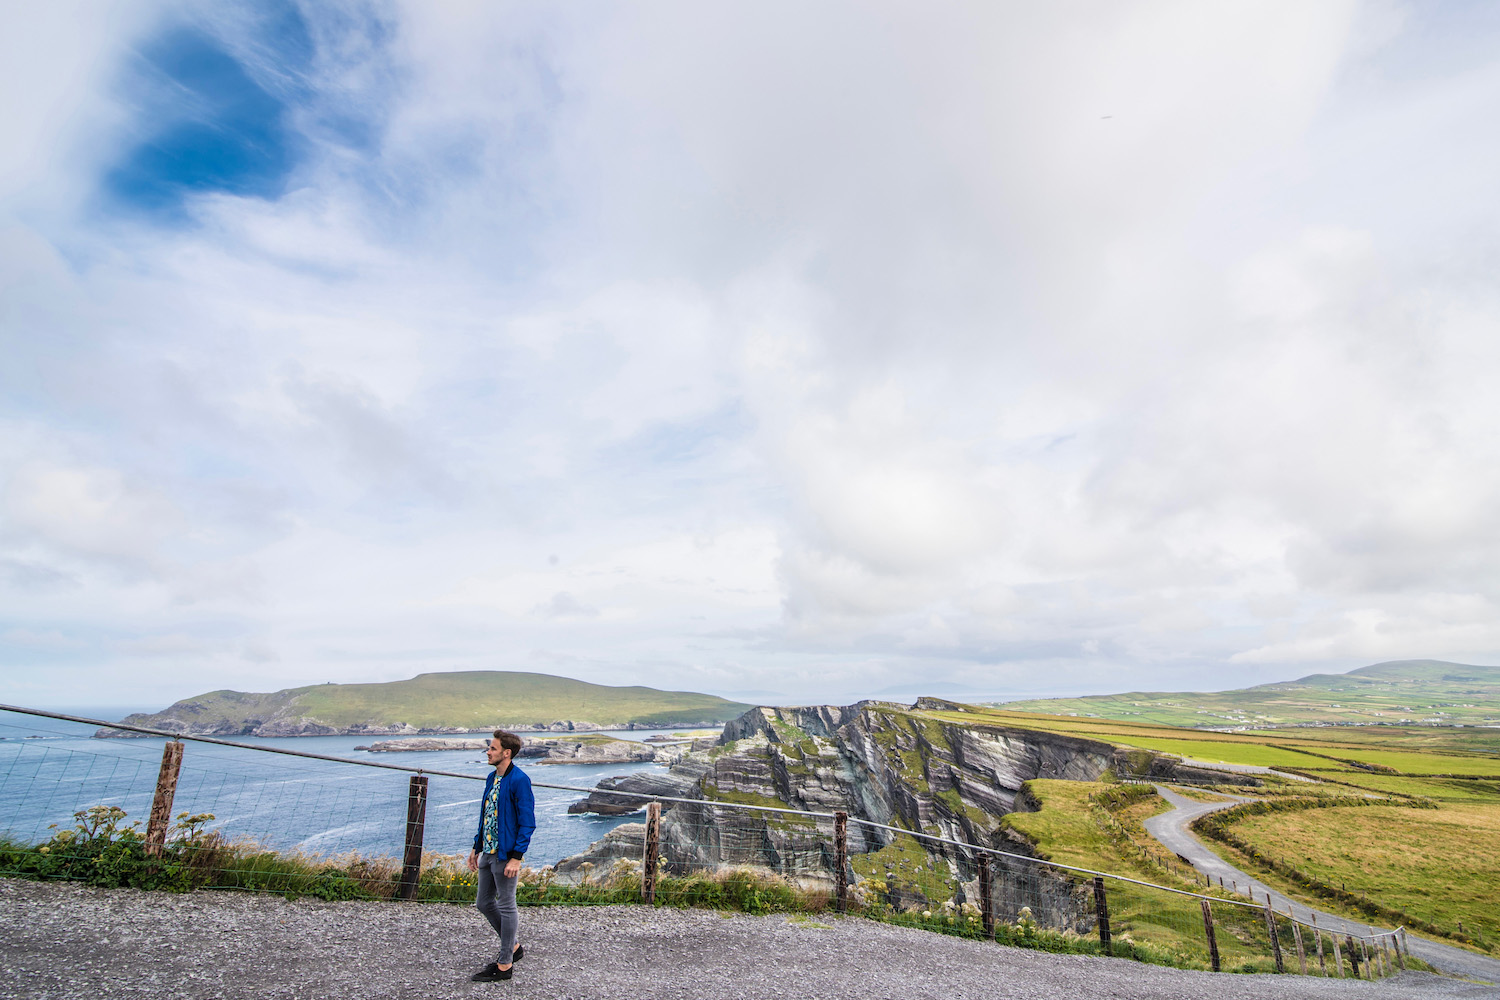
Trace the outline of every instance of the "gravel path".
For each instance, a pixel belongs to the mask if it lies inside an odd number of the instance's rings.
[[[1043,954],[849,918],[799,922],[782,915],[762,917],[639,907],[566,907],[522,909],[525,956],[511,982],[472,985],[467,978],[493,950],[493,935],[470,907],[322,901],[208,892],[179,895],[0,879],[0,996],[34,998],[226,998],[338,1000],[515,996],[613,1000],[743,1000],[747,998],[934,998],[1029,998],[1200,998],[1206,1000],[1301,998],[1500,998],[1496,989],[1413,972],[1374,982],[1290,976],[1216,974],[1157,968],[1123,960]]]
[[[1290,906],[1298,920],[1309,921],[1315,916],[1319,927],[1344,934],[1367,935],[1370,926],[1337,915],[1314,909],[1267,886],[1247,873],[1231,865],[1203,844],[1188,828],[1191,822],[1207,813],[1231,807],[1248,799],[1229,796],[1232,801],[1202,802],[1190,799],[1160,785],[1156,785],[1157,792],[1176,808],[1172,811],[1149,818],[1144,823],[1147,832],[1170,850],[1191,863],[1194,868],[1228,888],[1236,886],[1241,893],[1251,894],[1254,901],[1263,902],[1269,893],[1273,908],[1285,914]],[[1407,942],[1411,953],[1444,972],[1490,982],[1500,982],[1500,961],[1459,948],[1423,938],[1408,931]]]

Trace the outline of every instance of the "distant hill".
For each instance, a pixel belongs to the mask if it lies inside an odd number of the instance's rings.
[[[1295,680],[1224,692],[1134,692],[1073,698],[1032,700],[1003,703],[1010,710],[1140,721],[1204,728],[1320,723],[1355,724],[1402,723],[1455,725],[1500,724],[1500,667],[1469,665],[1433,660],[1405,660],[1374,664],[1342,674],[1314,674]]]
[[[663,691],[643,686],[613,687],[531,672],[465,671],[421,674],[412,679],[385,683],[316,685],[266,693],[219,690],[179,701],[160,713],[135,713],[120,721],[135,725],[197,735],[385,735],[481,731],[498,727],[529,731],[554,731],[719,725],[752,707],[701,693]],[[125,736],[125,732],[101,730],[101,735]]]

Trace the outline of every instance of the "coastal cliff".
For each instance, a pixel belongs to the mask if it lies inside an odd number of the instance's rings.
[[[925,698],[912,707],[870,701],[842,707],[755,708],[728,723],[716,744],[692,750],[666,772],[607,779],[569,812],[623,815],[643,808],[642,798],[617,794],[626,791],[689,801],[664,802],[660,853],[667,872],[744,865],[772,870],[808,883],[832,883],[832,820],[787,814],[723,808],[728,803],[818,812],[844,811],[852,818],[1030,856],[1030,844],[1001,823],[1006,813],[1028,810],[1023,785],[1034,778],[1098,780],[1108,772],[1134,772],[1154,761],[1129,759],[1110,744],[1085,738],[965,720],[959,705]],[[880,892],[892,905],[913,905],[927,898],[922,885],[935,879],[973,892],[976,873],[967,851],[851,822],[847,834],[855,884],[865,892]],[[561,861],[556,870],[564,878],[641,856],[643,826],[627,823],[582,854]],[[1034,890],[1025,902],[1081,927],[1089,924],[1088,902],[1065,880],[1032,879]],[[1000,868],[1029,864],[997,857]],[[924,877],[901,877],[921,867]]]

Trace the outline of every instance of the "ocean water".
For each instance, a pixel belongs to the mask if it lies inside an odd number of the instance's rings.
[[[307,759],[270,752],[186,741],[173,813],[213,814],[209,827],[233,839],[251,840],[276,849],[330,857],[352,852],[367,856],[402,855],[410,774],[380,768]],[[0,712],[0,833],[24,842],[38,842],[52,835],[51,825],[69,829],[75,812],[97,805],[115,805],[127,811],[127,823],[147,821],[165,739],[93,739],[91,726]],[[372,754],[352,749],[383,738],[367,736],[240,738],[237,742],[472,775],[472,779],[429,774],[424,848],[439,853],[466,854],[473,842],[484,778],[490,769],[479,750]],[[581,851],[619,824],[640,818],[567,815],[567,809],[603,777],[663,769],[658,765],[529,765],[521,765],[534,781],[537,827],[526,858],[537,867]],[[637,741],[654,734],[653,730],[609,734]]]

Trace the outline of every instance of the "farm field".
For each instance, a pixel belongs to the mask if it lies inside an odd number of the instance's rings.
[[[1304,770],[1315,769],[1361,774],[1370,772],[1346,762],[1357,761],[1415,774],[1500,775],[1500,758],[1488,751],[1494,737],[1487,733],[1467,741],[1450,736],[1442,740],[1440,753],[1424,749],[1430,730],[1381,729],[1380,742],[1340,740],[1325,736],[1327,730],[1284,730],[1226,733],[1202,732],[1161,725],[1028,714],[976,707],[967,712],[931,712],[945,719],[1043,730],[1214,762]],[[1456,752],[1467,745],[1482,748],[1476,753]],[[1309,738],[1305,732],[1317,733],[1319,738]]]
[[[1500,804],[1500,781],[1465,778],[1430,778],[1401,775],[1369,774],[1350,775],[1347,771],[1324,771],[1316,769],[1306,769],[1306,773],[1316,777],[1335,780],[1380,793],[1426,797],[1441,802],[1492,802]]]
[[[1240,837],[1328,883],[1367,894],[1385,906],[1411,914],[1440,927],[1461,929],[1483,947],[1500,941],[1500,914],[1494,905],[1500,881],[1500,812],[1494,800],[1447,801],[1437,811],[1382,807],[1320,809],[1251,817],[1235,825]]]
[[[1271,782],[1261,792],[1282,799],[1312,799],[1330,796],[1401,796],[1419,806],[1423,800],[1436,808],[1377,806],[1292,809],[1251,817],[1232,824],[1232,833],[1261,855],[1260,859],[1210,839],[1205,842],[1231,862],[1295,898],[1357,920],[1388,925],[1399,921],[1402,911],[1447,933],[1462,933],[1483,950],[1500,945],[1500,912],[1493,904],[1500,881],[1500,760],[1495,754],[1500,732],[1470,728],[1388,727],[1285,729],[1224,733],[1176,728],[1139,721],[1034,714],[976,707],[966,711],[932,713],[973,723],[1038,729],[1213,762],[1290,768],[1324,783]],[[1082,783],[1073,792],[1035,781],[1049,807],[1036,814],[1016,814],[1005,821],[1059,861],[1131,874],[1133,858],[1106,837],[1086,805],[1090,784]],[[1323,896],[1266,865],[1268,858],[1328,886],[1362,894],[1374,910]],[[1170,931],[1144,918],[1141,933],[1170,944]],[[1170,885],[1171,872],[1142,865],[1141,878]]]
[[[1476,727],[1344,726],[1298,726],[1269,730],[1238,730],[1236,735],[1271,738],[1283,742],[1290,739],[1304,745],[1335,744],[1352,748],[1387,748],[1410,752],[1453,753],[1490,756],[1500,761],[1500,728]]]
[[[1007,710],[1131,720],[1193,728],[1280,725],[1321,722],[1346,725],[1404,723],[1500,725],[1500,668],[1429,660],[1410,660],[1376,664],[1341,674],[1315,674],[1290,681],[1220,692],[1144,692],[1008,702],[996,706]]]

